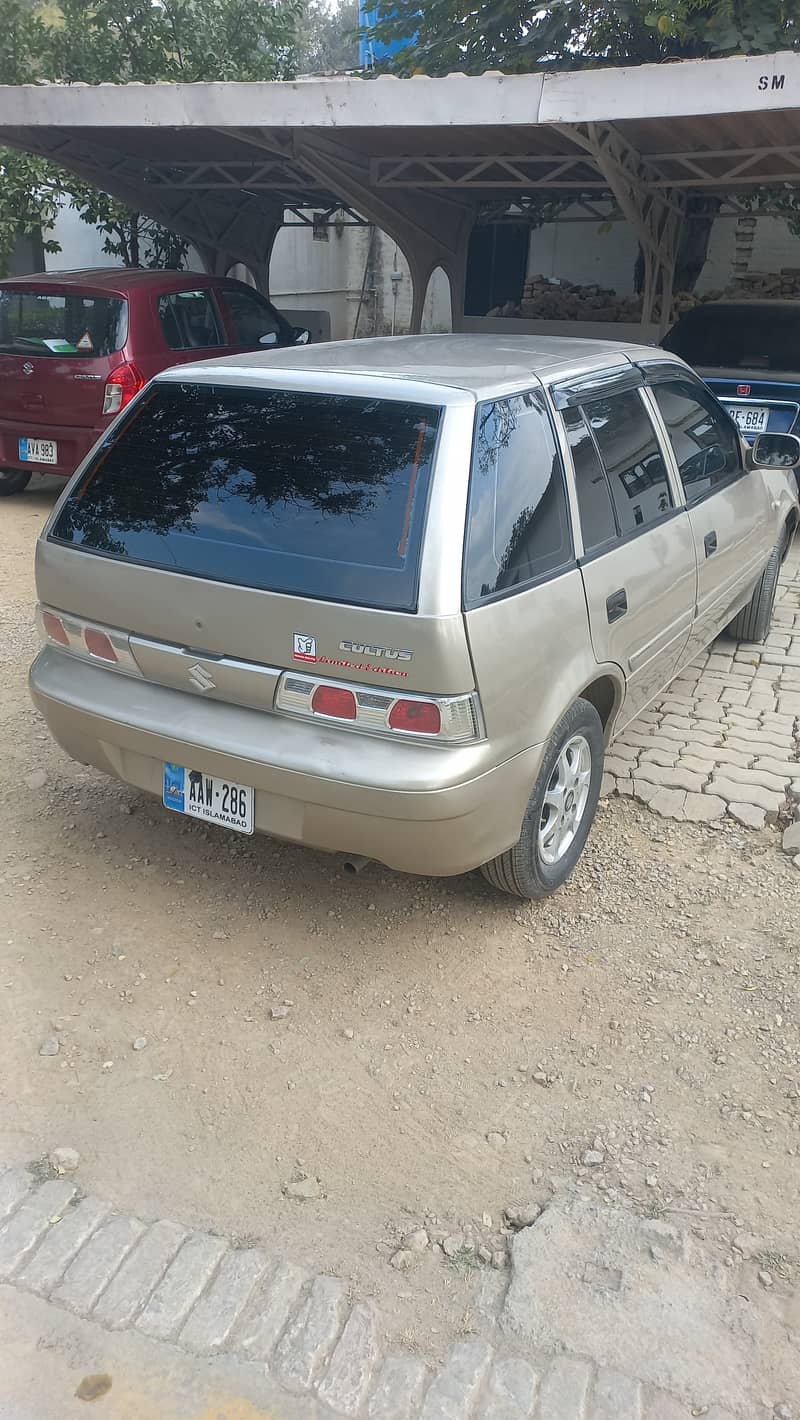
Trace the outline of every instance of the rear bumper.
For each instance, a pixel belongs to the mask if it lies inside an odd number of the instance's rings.
[[[257,831],[326,851],[363,855],[399,870],[422,875],[450,875],[468,871],[508,848],[517,840],[530,791],[538,773],[543,746],[531,748],[500,765],[491,765],[488,745],[451,748],[392,742],[207,700],[95,667],[48,648],[39,655],[30,673],[31,694],[55,738],[70,756],[160,798],[165,760],[255,787],[255,824]]]
[[[17,468],[29,470],[34,473],[53,474],[65,477],[70,477],[81,461],[108,427],[108,423],[100,427],[62,426],[43,424],[34,421],[0,419],[0,468]],[[21,460],[19,454],[19,440],[28,437],[47,439],[56,441],[58,458],[54,465]]]

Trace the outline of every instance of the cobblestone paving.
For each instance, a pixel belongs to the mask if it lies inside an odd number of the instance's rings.
[[[800,546],[795,542],[783,566],[770,635],[765,643],[739,643],[723,637],[679,675],[662,700],[636,720],[611,744],[605,765],[604,794],[632,795],[656,812],[671,819],[708,822],[728,814],[747,827],[760,828],[778,818],[800,795]]]
[[[256,1248],[236,1249],[221,1237],[186,1230],[166,1219],[151,1224],[115,1213],[103,1200],[81,1196],[69,1181],[59,1178],[37,1185],[30,1171],[13,1167],[0,1172],[0,1278],[113,1331],[131,1327],[160,1343],[170,1343],[201,1357],[225,1353],[262,1366],[264,1375],[290,1393],[308,1396],[309,1417],[358,1417],[362,1420],[682,1420],[701,1413],[711,1420],[738,1420],[712,1404],[694,1407],[581,1355],[510,1355],[502,1342],[471,1336],[456,1342],[440,1367],[429,1367],[419,1356],[387,1354],[382,1343],[380,1319],[371,1304],[351,1300],[347,1283],[330,1276],[312,1277]]]

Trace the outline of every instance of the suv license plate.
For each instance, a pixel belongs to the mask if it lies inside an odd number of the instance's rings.
[[[57,463],[57,443],[52,440],[33,438],[19,438],[19,457],[21,462],[33,462],[53,465]]]
[[[770,411],[768,407],[757,406],[727,405],[728,410],[741,431],[746,434],[758,434],[763,432],[767,429]]]
[[[163,802],[168,809],[247,834],[254,833],[254,789],[172,763],[166,763],[164,767],[163,790]]]

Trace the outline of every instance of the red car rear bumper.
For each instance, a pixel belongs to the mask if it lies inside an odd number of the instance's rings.
[[[66,477],[71,475],[99,437],[105,432],[105,426],[88,428],[35,423],[31,421],[0,419],[0,469],[25,468],[37,473],[48,473]],[[20,440],[31,438],[53,440],[57,447],[57,463],[41,463],[20,458]]]

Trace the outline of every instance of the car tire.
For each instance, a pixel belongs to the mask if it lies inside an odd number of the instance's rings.
[[[750,600],[731,622],[727,629],[730,635],[739,640],[753,642],[763,642],[766,638],[770,628],[785,540],[774,547]]]
[[[498,890],[528,900],[544,897],[560,887],[575,867],[586,842],[597,808],[603,771],[604,747],[603,727],[597,710],[587,701],[579,698],[562,717],[547,743],[541,769],[526,809],[519,840],[514,846],[481,867],[482,875]]]
[[[30,471],[13,469],[0,469],[0,496],[9,496],[23,491],[28,484],[32,476]]]

